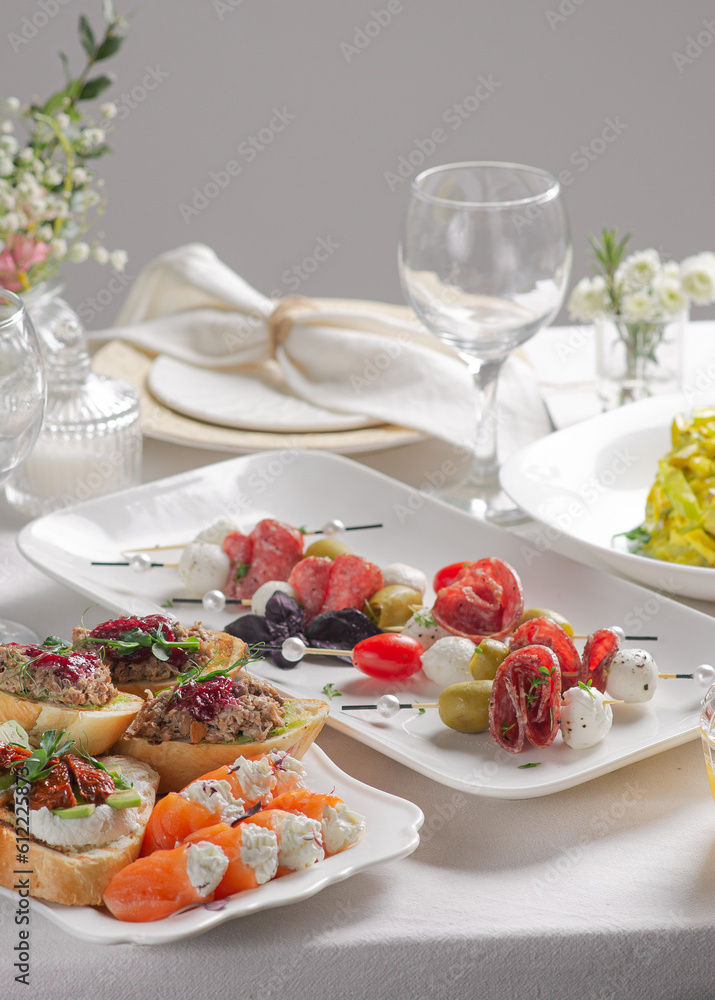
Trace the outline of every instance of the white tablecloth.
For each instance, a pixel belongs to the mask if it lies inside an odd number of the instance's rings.
[[[421,844],[411,857],[363,872],[300,903],[230,922],[198,938],[158,947],[91,945],[70,937],[37,914],[32,914],[30,987],[13,983],[14,906],[0,898],[0,996],[117,1000],[175,995],[186,1000],[231,997],[283,1000],[288,997],[443,1000],[604,1000],[626,997],[636,1000],[704,1000],[715,995],[715,959],[711,942],[715,920],[715,804],[710,797],[699,742],[695,741],[567,791],[544,798],[511,802],[468,796],[442,786],[329,728],[317,740],[338,766],[363,781],[416,802],[426,814]],[[84,609],[86,600],[28,565],[15,548],[14,536],[22,520],[0,503],[0,614],[36,625],[45,633],[65,634]],[[360,457],[368,464],[417,486],[441,445],[432,442]],[[145,478],[152,479],[221,459],[223,455],[146,441]]]

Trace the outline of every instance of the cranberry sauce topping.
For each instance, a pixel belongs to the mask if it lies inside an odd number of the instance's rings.
[[[90,638],[103,639],[119,639],[126,633],[134,629],[147,633],[155,633],[161,628],[161,634],[166,641],[176,641],[176,634],[173,628],[173,621],[167,617],[158,614],[144,617],[124,617],[100,624],[88,634]],[[152,657],[151,647],[141,647],[131,652],[124,652],[108,646],[102,647],[106,659],[111,662],[140,663]],[[170,651],[168,662],[179,671],[188,664],[188,653],[178,648]]]
[[[46,647],[34,646],[21,647],[25,656],[33,660],[32,666],[37,670],[52,670],[55,675],[73,684],[77,683],[82,678],[103,670],[103,662],[97,654],[92,651],[60,653],[46,651]]]
[[[200,683],[191,681],[176,689],[171,698],[171,702],[186,711],[198,721],[209,722],[224,708],[230,705],[237,705],[243,689],[228,677],[217,677]]]

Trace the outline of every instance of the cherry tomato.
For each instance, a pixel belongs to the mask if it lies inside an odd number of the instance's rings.
[[[421,669],[421,659],[424,649],[418,641],[408,636],[387,633],[369,637],[357,643],[353,650],[353,665],[369,676],[381,679],[402,679],[410,676]]]
[[[439,570],[435,576],[433,582],[433,588],[436,593],[443,588],[451,585],[464,567],[470,565],[469,561],[460,561],[446,566]]]

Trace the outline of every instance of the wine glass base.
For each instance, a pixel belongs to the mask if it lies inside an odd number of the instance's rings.
[[[4,619],[0,619],[0,642],[4,644],[7,643],[17,643],[23,645],[35,643],[39,643],[39,638],[36,633],[22,624]]]
[[[480,519],[502,527],[517,526],[528,522],[532,519],[520,508],[499,488],[488,489],[477,487],[467,482],[438,493],[440,499]]]

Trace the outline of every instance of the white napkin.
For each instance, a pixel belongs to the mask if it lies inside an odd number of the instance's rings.
[[[289,389],[313,403],[340,412],[361,413],[392,423],[422,430],[445,440],[472,448],[475,442],[473,381],[462,361],[414,318],[403,318],[401,310],[375,303],[311,301],[294,296],[278,304],[255,290],[223,263],[207,245],[191,244],[169,251],[151,262],[136,279],[113,329],[90,333],[93,339],[123,339],[155,354],[166,354],[195,365],[212,368],[238,367],[268,360],[274,351]]]

